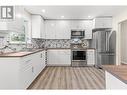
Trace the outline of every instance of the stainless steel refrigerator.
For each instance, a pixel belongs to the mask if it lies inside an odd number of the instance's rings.
[[[96,59],[95,57],[96,61],[95,66],[97,66],[97,67],[101,65],[108,65],[115,64],[116,52],[116,32],[111,30],[112,29],[105,28],[102,28],[98,29],[93,29],[92,33],[93,32],[92,47],[96,49]]]

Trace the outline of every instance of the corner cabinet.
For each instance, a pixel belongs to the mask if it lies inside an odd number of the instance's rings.
[[[52,66],[70,66],[71,64],[71,50],[69,49],[51,49],[47,50],[47,65]]]
[[[87,49],[87,64],[88,66],[92,66],[95,65],[95,50],[93,49]]]
[[[46,66],[45,61],[45,51],[42,51],[32,54],[22,57],[1,57],[0,60],[0,76],[1,74],[0,83],[0,89],[27,89],[34,80],[45,67]]]
[[[32,38],[41,38],[45,39],[45,34],[44,23],[44,19],[39,15],[32,15]]]

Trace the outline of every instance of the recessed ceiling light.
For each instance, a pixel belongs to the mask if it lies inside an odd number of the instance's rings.
[[[42,9],[42,12],[45,13],[45,9]]]
[[[61,16],[61,18],[64,18],[64,16]]]
[[[88,18],[91,18],[91,16],[88,16]]]

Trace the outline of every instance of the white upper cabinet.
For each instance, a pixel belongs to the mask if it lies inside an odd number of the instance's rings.
[[[55,34],[56,28],[56,22],[54,21],[46,20],[45,23],[45,29],[46,35],[46,39],[56,39],[56,32]]]
[[[92,39],[92,33],[93,21],[91,20],[74,20],[76,21],[72,21],[71,24],[71,29],[80,29],[85,30],[85,37],[83,38],[88,39]]]
[[[108,17],[106,18],[95,18],[93,21],[93,28],[112,28],[112,18]]]
[[[44,20],[45,19],[41,18],[41,38],[45,39],[45,25]]]
[[[71,26],[71,22],[69,21],[59,20],[61,21],[56,21],[56,38],[59,39],[70,39],[71,35],[71,31],[70,26]]]
[[[44,25],[44,19],[39,15],[32,15],[32,38],[45,38],[45,34]]]
[[[69,21],[59,20],[47,20],[45,23],[46,38],[47,39],[70,39],[70,38],[71,34],[70,36],[71,32],[70,27],[71,23]]]
[[[93,21],[91,20],[46,20],[45,23],[46,39],[70,39],[71,35],[71,30],[74,29],[84,29],[85,31],[85,39],[92,39],[92,31]]]
[[[91,20],[87,20],[83,21],[80,21],[80,24],[81,28],[85,30],[85,39],[92,39],[92,31],[93,21]]]

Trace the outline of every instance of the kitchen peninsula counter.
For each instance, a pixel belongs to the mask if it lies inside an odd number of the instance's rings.
[[[106,89],[127,89],[127,65],[103,65],[102,67],[106,72],[105,77],[106,75]]]

